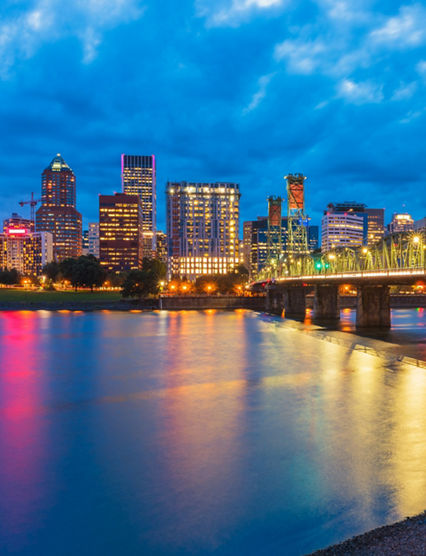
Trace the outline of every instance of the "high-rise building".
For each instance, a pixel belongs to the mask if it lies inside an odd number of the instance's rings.
[[[426,231],[426,217],[423,217],[423,218],[416,221],[414,223],[413,227],[415,232],[422,231]]]
[[[76,209],[76,180],[73,172],[61,155],[57,154],[49,165],[42,173],[42,203],[36,213],[36,231],[46,231],[52,233],[54,256],[58,262],[70,257],[77,257],[81,254],[82,246],[82,220],[81,215]]]
[[[88,230],[84,230],[82,234],[82,255],[83,255],[87,256],[89,253],[89,232]]]
[[[239,242],[238,238],[239,222],[239,205],[240,193],[238,184],[225,182],[209,183],[192,183],[184,182],[167,182],[167,220],[168,254],[169,263],[168,270],[169,276],[177,275],[191,279],[203,274],[210,274],[227,273],[236,267],[239,263]]]
[[[33,221],[21,217],[17,214],[13,213],[11,218],[4,220],[3,232],[0,236],[2,253],[1,258],[1,266],[8,269],[15,269],[22,274],[28,275],[41,276],[43,266],[53,260],[53,241],[52,234],[48,232],[33,232]]]
[[[366,205],[353,202],[345,202],[336,204],[329,204],[322,219],[322,227],[321,236],[322,238],[321,251],[326,252],[335,248],[346,247],[351,247],[355,248],[367,244],[368,232],[368,217],[365,211]]]
[[[157,247],[156,256],[157,258],[166,264],[167,264],[167,253],[168,249],[167,242],[167,236],[164,232],[157,230],[156,247]]]
[[[113,195],[99,195],[99,255],[100,263],[107,271],[116,272],[141,268],[143,255],[142,240],[142,209],[139,196],[120,193]]]
[[[122,189],[124,193],[139,196],[142,209],[143,243],[144,257],[151,257],[155,254],[156,248],[156,164],[154,155],[146,156],[121,154],[121,160],[122,182]]]
[[[414,230],[414,221],[410,214],[406,213],[394,213],[391,221],[389,225],[388,224],[388,229],[389,233],[409,232]]]
[[[380,242],[383,238],[385,233],[384,218],[384,209],[366,208],[365,211],[367,214],[368,236],[367,244],[369,247]]]
[[[88,254],[92,255],[99,259],[99,224],[100,223],[96,222],[89,223],[88,236]]]

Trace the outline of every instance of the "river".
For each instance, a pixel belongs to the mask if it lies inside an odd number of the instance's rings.
[[[0,313],[0,553],[37,556],[214,554],[221,555],[300,555],[426,509],[426,369],[401,362],[390,364],[383,358],[330,341],[307,324],[296,326],[279,318],[242,310],[224,312],[210,310],[148,313],[16,311]],[[391,337],[418,355],[423,352],[425,313],[400,313]],[[360,336],[330,331],[329,336],[363,342]],[[353,314],[345,313],[342,328],[352,326]]]

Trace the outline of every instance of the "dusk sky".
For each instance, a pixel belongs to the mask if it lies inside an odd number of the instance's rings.
[[[307,212],[317,224],[326,205],[332,201],[356,200],[374,207],[386,207],[386,224],[394,211],[408,210],[417,220],[426,215],[426,106],[426,6],[422,3],[364,0],[146,0],[36,0],[32,1],[2,0],[0,10],[0,100],[1,122],[0,173],[1,219],[15,211],[28,215],[28,207],[21,209],[17,201],[28,198],[32,190],[40,198],[40,174],[59,151],[77,175],[77,206],[86,222],[98,220],[98,194],[120,191],[120,153],[157,155],[158,227],[165,230],[165,181],[238,181],[241,189],[241,221],[265,214],[267,195],[285,195],[283,175],[300,171],[309,177],[306,183]]]

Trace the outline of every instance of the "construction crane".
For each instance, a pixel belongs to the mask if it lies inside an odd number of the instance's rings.
[[[35,206],[41,201],[34,198],[34,194],[35,193],[31,192],[31,199],[26,201],[20,201],[19,204],[22,207],[27,204],[31,205],[30,206],[31,212],[31,220],[34,224],[34,220]]]

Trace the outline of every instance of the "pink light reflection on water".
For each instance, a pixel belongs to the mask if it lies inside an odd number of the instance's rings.
[[[5,491],[0,499],[1,527],[12,533],[19,534],[20,542],[25,543],[25,526],[29,515],[34,515],[32,507],[38,500],[42,488],[43,464],[45,453],[45,433],[42,413],[40,409],[44,386],[44,380],[38,365],[40,358],[39,332],[40,316],[34,311],[0,312],[0,330],[4,341],[0,355],[0,443],[2,447],[2,462],[1,473],[7,480],[2,481]],[[14,501],[6,507],[2,507],[2,499]]]

